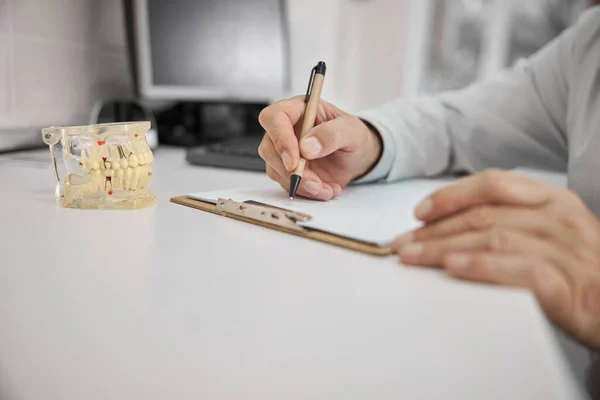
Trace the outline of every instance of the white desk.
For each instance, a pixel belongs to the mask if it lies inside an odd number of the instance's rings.
[[[525,292],[453,281],[438,271],[401,267],[394,258],[379,259],[168,203],[171,196],[193,191],[272,184],[260,174],[187,167],[180,150],[158,150],[152,185],[159,197],[156,207],[134,211],[86,211],[57,208],[53,195],[54,182],[49,163],[9,162],[0,158],[0,261],[0,396],[3,400],[262,399],[573,399],[577,390],[550,329],[532,297]]]

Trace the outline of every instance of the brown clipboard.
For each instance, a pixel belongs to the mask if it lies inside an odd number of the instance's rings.
[[[178,196],[170,199],[171,202],[203,211],[279,231],[363,253],[381,257],[392,255],[394,251],[391,246],[382,247],[372,243],[364,242],[330,233],[303,227],[297,224],[298,221],[303,221],[311,217],[304,214],[278,208],[264,204],[249,202],[238,203],[228,199],[218,199],[216,204],[195,199],[185,196]]]

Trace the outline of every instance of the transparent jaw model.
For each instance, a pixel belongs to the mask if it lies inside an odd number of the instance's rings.
[[[150,127],[150,122],[131,122],[68,127],[53,127],[42,129],[42,136],[45,143],[49,145],[56,182],[56,197],[63,197],[63,207],[93,209],[135,209],[149,206],[155,204],[155,196],[149,187],[152,175],[153,155],[146,141],[146,134]]]

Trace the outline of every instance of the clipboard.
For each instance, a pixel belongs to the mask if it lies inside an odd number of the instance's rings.
[[[215,203],[195,199],[185,196],[178,196],[170,199],[171,202],[203,211],[290,234],[348,249],[375,256],[385,257],[395,253],[391,246],[384,247],[374,243],[365,242],[350,238],[298,225],[298,222],[306,221],[312,217],[304,213],[292,211],[253,201],[237,202],[230,199],[219,198]]]

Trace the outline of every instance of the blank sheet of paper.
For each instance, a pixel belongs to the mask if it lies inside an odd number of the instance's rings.
[[[229,199],[239,202],[251,200],[290,210],[306,213],[313,217],[310,221],[300,224],[306,227],[386,247],[399,235],[416,228],[421,224],[414,218],[413,211],[418,202],[434,191],[452,182],[452,177],[442,179],[417,179],[394,183],[354,186],[345,189],[340,197],[328,202],[320,202],[297,198],[291,201],[285,191],[278,187],[271,189],[241,189],[187,194],[188,197],[214,203],[220,198]],[[531,179],[559,187],[566,187],[565,174],[529,169],[518,169],[513,172]]]
[[[412,180],[403,182],[375,185],[354,186],[346,189],[339,198],[326,202],[321,202],[298,198],[291,200],[282,188],[266,189],[241,189],[187,194],[188,197],[215,203],[220,198],[241,202],[251,200],[286,209],[305,213],[312,216],[312,220],[300,224],[306,227],[386,247],[399,235],[416,228],[421,224],[414,218],[413,212],[415,205],[433,191],[449,183],[449,180]]]

